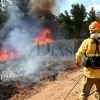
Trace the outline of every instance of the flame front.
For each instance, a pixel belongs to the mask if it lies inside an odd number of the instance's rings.
[[[12,60],[13,59],[18,58],[21,54],[16,50],[15,49],[14,53],[12,49],[10,50],[6,48],[5,48],[1,51],[0,52],[0,61],[3,62],[7,60],[8,59]]]
[[[46,29],[43,29],[42,33],[41,31],[40,34],[36,37],[34,39],[34,45],[37,45],[35,46],[40,45],[45,45],[49,43],[52,43],[53,41],[50,35],[51,33],[51,32],[48,28],[44,28]]]
[[[0,52],[0,61],[3,62],[7,60],[8,58],[6,47],[4,50]]]
[[[39,45],[45,45],[49,43],[52,43],[53,41],[50,35],[51,35],[51,31],[47,28],[45,28],[45,30],[44,28],[42,32],[40,32],[40,34],[36,37],[34,39],[34,45],[38,46]],[[4,62],[9,59],[11,60],[17,58],[21,56],[20,52],[17,50],[11,49],[13,48],[7,48],[10,46],[5,46],[3,50],[1,51],[0,52],[0,62]]]
[[[14,59],[19,57],[21,55],[19,51],[17,49],[15,52],[11,51],[10,54],[10,59]]]

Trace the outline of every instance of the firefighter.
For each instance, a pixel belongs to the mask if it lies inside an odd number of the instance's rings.
[[[84,68],[83,77],[81,85],[81,91],[79,96],[79,100],[88,100],[88,97],[91,89],[94,84],[96,88],[96,92],[95,96],[96,100],[100,100],[100,69],[93,69],[91,66],[91,65],[87,67],[85,65]],[[76,66],[80,66],[79,65],[81,61],[82,56],[85,54],[89,57],[89,56],[92,57],[93,57],[94,54],[99,56],[100,56],[100,54],[98,52],[95,54],[96,46],[96,44],[93,39],[97,40],[99,43],[100,37],[100,23],[96,21],[93,22],[89,25],[90,37],[84,40],[78,50],[76,54],[76,63],[75,61]],[[98,46],[100,52],[100,43]]]

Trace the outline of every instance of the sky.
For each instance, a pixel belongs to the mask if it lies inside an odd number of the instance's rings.
[[[67,12],[70,13],[70,11],[72,8],[72,6],[70,5],[78,3],[79,4],[83,4],[85,7],[87,12],[89,12],[92,6],[93,7],[94,7],[95,12],[96,11],[100,11],[100,0],[59,0],[61,2],[59,4],[60,8],[58,12],[57,10],[57,14],[61,13],[62,11],[62,14],[65,10],[69,11]],[[6,0],[10,2],[12,1],[10,0]]]
[[[67,10],[69,14],[71,9],[72,9],[71,5],[74,4],[78,3],[79,4],[83,4],[85,7],[87,12],[89,12],[92,6],[93,7],[94,7],[95,12],[96,11],[100,11],[100,0],[66,0],[62,3],[61,8],[61,12],[65,12],[63,11]]]

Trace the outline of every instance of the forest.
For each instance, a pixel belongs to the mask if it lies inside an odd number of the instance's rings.
[[[51,31],[52,38],[56,40],[57,39],[83,39],[88,37],[89,36],[89,32],[88,28],[90,24],[92,21],[96,21],[100,22],[100,11],[96,12],[92,6],[91,10],[88,12],[87,13],[85,6],[82,4],[72,4],[71,7],[70,13],[68,13],[67,9],[63,12],[65,13],[60,13],[57,16],[52,13],[48,8],[46,9],[40,9],[40,8],[36,6],[35,9],[33,6],[33,10],[29,5],[31,5],[30,2],[30,0],[12,0],[12,1],[11,5],[8,1],[1,1],[0,8],[0,38],[2,39],[6,38],[9,34],[10,31],[14,29],[14,27],[18,27],[20,28],[23,27],[17,24],[12,25],[13,21],[7,27],[7,24],[5,24],[9,22],[10,17],[15,16],[17,16],[17,20],[21,20],[22,21],[29,26],[33,27],[37,27],[39,28],[38,32],[39,31],[45,27],[49,28]],[[11,13],[15,12],[13,11],[9,11],[10,8],[11,10],[11,6],[16,6],[15,8],[17,9],[15,13],[12,16]],[[18,17],[17,15],[18,13]],[[15,20],[14,22],[16,22]]]

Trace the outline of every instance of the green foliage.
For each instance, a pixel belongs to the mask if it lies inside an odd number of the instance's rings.
[[[100,24],[100,12],[99,10],[96,14],[96,19]]]
[[[88,24],[89,24],[94,21],[96,20],[96,13],[93,7],[92,7],[88,14],[87,20]]]
[[[6,15],[4,13],[0,13],[0,27],[1,29],[6,21]]]
[[[66,9],[63,15],[63,13],[62,13],[58,15],[57,20],[59,24],[60,29],[59,30],[61,34],[61,37],[67,39],[72,37],[73,30],[72,27],[72,22],[71,17],[68,13]]]
[[[7,3],[5,2],[0,2],[1,3],[0,6],[0,28],[2,28],[3,27],[5,22],[6,22],[7,18],[7,16],[6,7],[1,5],[6,5],[3,3]]]
[[[84,21],[86,17],[87,13],[86,12],[85,6],[83,4],[79,5],[78,2],[75,6],[75,4],[72,5],[72,9],[70,11],[72,18],[73,24],[73,28],[74,32],[73,30],[74,36],[74,38],[80,38],[80,34],[82,26],[84,25]]]
[[[77,4],[76,5],[74,4],[73,3],[72,8],[70,11],[71,15],[69,15],[66,9],[63,15],[63,13],[59,14],[58,18],[59,28],[60,26],[61,37],[65,38],[66,39],[76,38],[80,38],[81,34],[81,28],[83,27],[87,13],[86,12],[85,6],[82,4],[81,5]]]
[[[22,12],[26,14],[28,13],[29,9],[29,1],[31,0],[12,0],[13,4],[17,5]]]
[[[100,22],[100,13],[98,10],[97,14],[92,6],[91,10],[87,13],[84,5],[82,4],[78,4],[78,3],[76,4],[72,4],[72,7],[70,11],[70,14],[69,14],[66,9],[64,13],[61,13],[57,16],[55,16],[47,11],[43,11],[43,15],[39,16],[40,18],[41,19],[35,18],[37,19],[33,21],[35,21],[35,26],[36,24],[36,23],[42,26],[48,26],[50,29],[52,33],[52,37],[55,39],[60,38],[66,39],[81,38],[85,38],[89,36],[89,32],[88,27],[90,23],[96,20],[96,21]],[[29,4],[30,0],[12,0],[13,4],[17,5],[21,11],[25,14],[25,18],[27,17],[31,19],[28,15],[29,9],[30,11]],[[4,24],[7,20],[8,16],[6,10],[4,11],[2,11],[2,9],[0,9],[0,28],[2,28]],[[0,8],[2,8],[1,4],[0,7]],[[40,10],[41,13],[42,10]],[[32,18],[34,18],[33,16]]]

